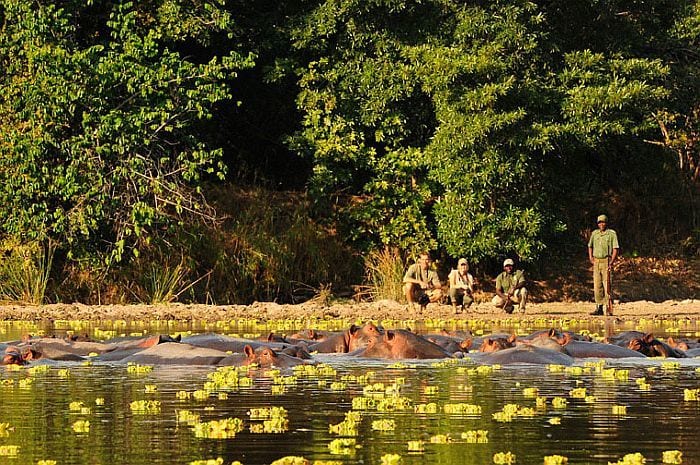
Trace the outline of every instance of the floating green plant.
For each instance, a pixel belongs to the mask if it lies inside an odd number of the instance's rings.
[[[437,386],[425,386],[424,389],[424,394],[427,395],[437,395],[439,392],[439,387]]]
[[[223,463],[223,458],[218,457],[220,458],[215,459],[211,459],[197,460],[190,462],[189,465],[222,465]]]
[[[269,465],[311,465],[311,462],[305,458],[300,456],[288,456],[275,460]]]
[[[386,454],[382,456],[381,457],[381,465],[398,465],[402,463],[401,455],[397,454]]]
[[[190,425],[200,422],[200,415],[188,410],[177,410],[177,422],[185,424]]]
[[[59,369],[57,373],[60,378],[66,378],[70,377],[70,370],[68,369]]]
[[[144,386],[144,390],[146,394],[156,393],[157,391],[157,385],[149,384],[148,384]]]
[[[0,456],[7,457],[15,457],[19,454],[20,446],[16,445],[0,445]]]
[[[553,417],[548,420],[548,422],[549,424],[554,425],[560,425],[561,423],[561,418],[559,417]]]
[[[700,400],[700,389],[684,389],[684,400],[687,401],[696,401]]]
[[[430,443],[435,444],[447,444],[452,442],[452,437],[448,434],[438,434],[430,437]]]
[[[564,456],[558,455],[553,455],[551,456],[545,456],[544,459],[544,465],[567,465],[568,463],[568,458]]]
[[[50,366],[48,365],[37,365],[31,367],[27,369],[27,373],[32,376],[40,374],[46,373],[50,370]]]
[[[481,406],[475,404],[461,403],[454,403],[452,404],[445,404],[443,407],[443,412],[447,414],[456,415],[462,415],[477,416],[481,415],[482,410]]]
[[[411,441],[407,441],[407,448],[409,452],[417,453],[421,453],[425,451],[425,442],[421,440],[415,440]]]
[[[127,366],[127,372],[131,374],[144,374],[152,372],[154,366],[135,364],[137,363],[128,363]]]
[[[510,452],[501,452],[494,454],[493,459],[494,464],[501,465],[511,465],[516,463],[516,456]]]
[[[236,418],[227,418],[220,420],[213,420],[206,422],[199,422],[191,425],[196,438],[221,439],[232,438],[244,429],[244,425],[243,420]]]
[[[86,420],[78,420],[73,423],[72,426],[73,431],[77,433],[88,433],[90,429],[90,421]]]
[[[565,409],[568,403],[567,399],[563,397],[554,397],[552,400],[552,405],[553,407],[559,409]]]
[[[138,400],[130,402],[130,407],[131,411],[135,414],[144,415],[149,415],[156,414],[160,413],[161,409],[161,402],[156,400]]]
[[[465,440],[468,443],[488,443],[488,430],[469,430],[471,431],[461,432],[461,439]]]
[[[396,427],[396,422],[392,419],[382,419],[378,420],[373,420],[371,426],[372,430],[388,432],[389,431],[394,431]]]
[[[328,445],[331,454],[336,455],[354,455],[357,447],[358,447],[355,438],[339,438],[331,441]]]
[[[669,371],[674,371],[680,369],[681,366],[679,362],[671,361],[666,361],[668,362],[662,362],[660,367],[664,370]]]
[[[530,388],[525,388],[523,389],[523,393],[524,397],[529,398],[536,398],[539,394],[539,389],[536,387],[528,387]]]
[[[260,420],[274,418],[286,418],[288,415],[288,411],[283,407],[278,407],[274,406],[272,407],[251,408],[247,413],[251,420]]]
[[[662,462],[665,464],[682,464],[682,452],[677,450],[671,450],[667,451],[662,451]]]
[[[583,388],[578,388],[572,389],[569,393],[569,397],[574,398],[585,399],[587,395],[587,391],[586,388],[581,387]]]
[[[424,414],[433,413],[437,413],[438,409],[438,407],[436,403],[428,403],[426,404],[418,404],[414,406],[414,412],[417,413]]]
[[[613,405],[612,408],[612,414],[615,415],[619,416],[626,415],[627,413],[627,407],[623,405]]]
[[[39,460],[37,463],[37,465],[57,465],[57,461],[53,460],[43,459],[45,460]]]
[[[359,412],[351,411],[346,413],[345,419],[341,422],[337,424],[333,425],[334,424],[329,425],[329,433],[336,434],[344,436],[358,436],[358,426],[361,419],[361,415]]]
[[[608,465],[642,465],[646,463],[646,459],[644,457],[641,453],[633,453],[631,454],[626,454],[622,460],[613,463],[609,461]]]

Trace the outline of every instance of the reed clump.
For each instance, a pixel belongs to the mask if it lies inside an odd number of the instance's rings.
[[[8,301],[39,305],[45,302],[52,267],[55,248],[51,243],[43,244],[34,242],[30,243],[22,243],[15,239],[7,238],[2,243],[3,252],[0,256],[0,299]]]

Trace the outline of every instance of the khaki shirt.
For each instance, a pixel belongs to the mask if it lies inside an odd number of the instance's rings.
[[[593,231],[589,240],[588,247],[592,249],[593,258],[604,259],[612,256],[613,249],[619,249],[619,245],[616,233],[614,230],[608,229],[602,232],[598,229]]]
[[[499,290],[499,289],[504,293],[509,293],[509,291],[525,281],[524,274],[523,270],[518,270],[510,274],[505,271],[498,275],[496,279],[496,289]]]
[[[420,281],[426,284],[431,284],[435,288],[441,288],[441,283],[437,273],[430,269],[423,271],[419,264],[417,263],[410,266],[407,271],[404,277],[404,281],[407,279],[415,279]]]

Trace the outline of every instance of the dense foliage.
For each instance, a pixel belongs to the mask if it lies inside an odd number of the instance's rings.
[[[312,229],[323,223],[321,242],[334,233],[360,251],[397,248],[406,255],[428,248],[447,258],[465,256],[476,262],[493,263],[507,255],[530,261],[545,256],[554,245],[579,244],[598,212],[608,212],[630,251],[681,242],[694,251],[700,241],[698,209],[700,178],[700,1],[654,0],[634,3],[618,0],[525,1],[391,0],[152,0],[144,2],[0,0],[0,235],[5,244],[52,242],[64,272],[69,265],[123,267],[157,263],[184,264],[193,279],[213,275],[218,280],[190,293],[196,299],[290,298],[294,291],[283,276],[317,288],[320,280],[341,279],[324,257],[335,256],[327,250],[307,260],[308,272],[295,257],[310,257]],[[246,225],[280,227],[281,222],[255,218],[267,208],[234,206],[220,193],[232,185],[254,184],[281,189],[305,187],[314,207],[312,220],[292,205],[282,207],[304,219],[289,219],[277,209],[266,214],[291,225],[280,242],[266,239],[276,231],[262,231]]]

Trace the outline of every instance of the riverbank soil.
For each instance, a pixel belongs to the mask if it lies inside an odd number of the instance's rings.
[[[431,304],[423,311],[395,301],[360,302],[350,299],[340,300],[316,298],[296,305],[267,302],[255,302],[249,305],[212,305],[175,303],[159,305],[109,305],[55,304],[36,306],[13,304],[0,305],[0,319],[23,320],[162,320],[219,321],[244,318],[268,320],[277,319],[340,318],[368,320],[397,319],[456,318],[460,319],[525,318],[553,317],[557,318],[596,319],[589,314],[594,309],[590,271],[585,262],[577,262],[567,270],[549,279],[531,281],[529,285],[532,298],[524,314],[507,314],[489,304],[494,291],[491,282],[482,279],[476,297],[476,303],[464,312],[455,316],[451,305]],[[623,258],[616,264],[614,286],[614,317],[623,320],[637,320],[641,318],[700,318],[700,260],[633,258]]]

